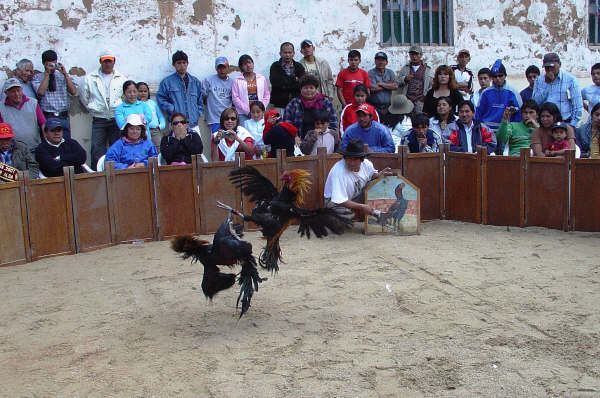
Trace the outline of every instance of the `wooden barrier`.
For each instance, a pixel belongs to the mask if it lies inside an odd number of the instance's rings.
[[[595,232],[600,231],[600,159],[575,159],[572,165],[572,176],[571,203],[570,207],[571,211],[570,219],[571,219],[570,227],[575,230],[582,231],[591,231]]]
[[[31,255],[29,247],[29,235],[26,209],[23,173],[20,173],[19,181],[8,183],[0,183],[0,203],[6,204],[10,203],[10,206],[4,205],[0,207],[0,218],[2,221],[2,239],[0,239],[0,266],[4,266],[21,264],[31,260]]]
[[[525,152],[529,152],[528,148],[521,151],[520,157],[512,156],[482,156],[482,223],[493,225],[520,226],[524,224],[524,195]]]
[[[155,158],[149,159],[149,168],[114,170],[112,162],[107,162],[105,172],[75,175],[72,168],[64,168],[65,176],[33,181],[21,173],[21,181],[0,184],[0,201],[14,205],[0,209],[3,228],[11,232],[0,243],[0,265],[13,265],[53,255],[82,252],[136,240],[158,240],[185,233],[213,233],[227,214],[216,206],[217,199],[249,213],[253,207],[229,181],[228,174],[236,167],[252,165],[280,188],[279,177],[284,170],[299,168],[311,171],[313,185],[307,198],[306,207],[313,208],[324,205],[323,190],[330,168],[343,157],[338,154],[327,155],[321,147],[317,155],[286,158],[282,152],[277,159],[244,161],[238,154],[235,161],[202,163],[195,156],[191,165],[159,167]],[[527,150],[523,150],[520,157],[488,157],[484,148],[479,147],[477,154],[449,152],[448,145],[443,144],[440,153],[411,154],[402,146],[399,154],[373,154],[371,159],[376,168],[392,167],[399,170],[422,190],[421,215],[424,220],[444,218],[463,221],[497,225],[539,226],[567,230],[600,231],[600,184],[595,183],[600,177],[600,160],[574,159],[572,150],[563,158],[532,158]]]
[[[199,202],[199,188],[197,172],[198,157],[192,156],[192,164],[171,166],[159,166],[157,162],[153,163],[154,186],[157,200],[157,217],[158,239],[163,240],[181,234],[199,233],[201,229]]]
[[[105,172],[89,173],[75,175],[72,166],[67,174],[71,184],[76,252],[84,252],[109,246],[117,242],[113,238],[113,226],[111,221],[114,215],[114,204],[109,199],[109,193],[112,187]]]
[[[158,239],[156,215],[156,208],[153,169],[156,158],[149,158],[149,167],[115,170],[112,162],[106,162],[105,169],[109,183],[109,188],[110,201],[114,204],[110,207],[114,209],[112,222],[113,242],[118,243],[129,242],[139,240],[149,241]]]
[[[409,153],[409,146],[401,146],[402,162],[402,174],[412,182],[420,189],[421,203],[421,220],[433,220],[442,218],[444,213],[444,190],[443,157],[441,152],[431,153]]]
[[[73,219],[70,182],[68,178],[68,168],[64,168],[65,176],[45,179],[29,180],[26,172],[24,182],[25,186],[29,241],[30,255],[32,261],[45,257],[63,254],[75,254],[75,248],[73,226]]]
[[[530,157],[529,151],[525,152],[526,169],[525,176],[525,221],[524,226],[538,226],[568,231],[569,208],[569,178],[570,166],[574,158],[574,150],[569,150],[563,158]]]
[[[271,181],[275,187],[280,188],[281,183],[279,178],[282,173],[280,169],[281,165],[279,159],[273,158],[266,158],[268,159],[254,160],[249,160],[241,159],[242,166],[251,166],[257,169],[260,173]],[[245,214],[250,214],[256,203],[250,201],[246,196],[243,196],[241,208]],[[245,226],[245,230],[256,230],[260,228],[256,224],[248,222]]]
[[[482,156],[481,147],[478,148],[477,154],[468,153],[452,152],[448,151],[448,146],[444,144],[443,148],[446,159],[445,184],[445,207],[447,219],[476,223],[481,223],[481,160]]]

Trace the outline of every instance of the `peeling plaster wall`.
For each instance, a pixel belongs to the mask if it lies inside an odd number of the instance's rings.
[[[172,71],[170,56],[177,48],[186,51],[190,57],[190,72],[201,77],[213,72],[215,56],[226,55],[234,66],[242,53],[249,53],[255,60],[257,70],[267,74],[269,66],[278,56],[279,43],[289,40],[296,44],[306,37],[312,39],[317,47],[317,55],[327,58],[335,74],[344,65],[348,48],[361,49],[365,69],[373,66],[372,56],[380,49],[380,0],[331,0],[261,0],[260,4],[243,0],[130,0],[125,2],[112,0],[3,0],[0,5],[0,81],[7,76],[18,59],[25,57],[33,60],[37,69],[41,69],[40,53],[49,48],[54,48],[67,68],[77,67],[78,75],[97,66],[97,55],[102,48],[112,49],[117,55],[117,68],[134,80],[145,80],[153,84]],[[458,48],[469,48],[472,54],[471,69],[488,66],[497,58],[504,58],[509,74],[520,75],[529,64],[540,64],[544,52],[555,51],[561,55],[565,69],[584,77],[599,54],[587,48],[587,0],[561,0],[558,7],[556,0],[455,0],[455,47],[425,47],[425,57],[430,64],[452,63]],[[390,67],[398,71],[407,60],[406,47],[384,47],[390,57]]]

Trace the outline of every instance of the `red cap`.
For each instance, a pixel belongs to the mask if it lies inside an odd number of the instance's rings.
[[[469,50],[465,49],[461,49],[458,53],[458,57],[459,56],[463,54],[469,55],[470,57],[470,53]]]
[[[370,105],[366,103],[362,103],[356,110],[355,113],[362,112],[369,114],[373,116],[375,115],[375,109]]]
[[[0,123],[0,139],[14,138],[15,136],[10,125],[5,123]]]

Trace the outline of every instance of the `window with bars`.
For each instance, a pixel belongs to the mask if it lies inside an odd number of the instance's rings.
[[[382,18],[381,23],[382,41],[383,45],[407,45],[411,44],[453,46],[453,13],[452,0],[382,0]]]
[[[599,20],[600,0],[589,0],[588,9],[589,9],[588,16],[589,36],[588,34],[589,45],[600,45],[600,22]]]

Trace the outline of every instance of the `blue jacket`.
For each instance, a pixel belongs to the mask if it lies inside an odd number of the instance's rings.
[[[137,143],[133,144],[127,142],[122,138],[120,138],[109,148],[106,154],[105,161],[113,161],[115,169],[123,169],[127,168],[132,164],[138,162],[143,162],[146,167],[148,164],[148,158],[153,157],[157,157],[158,154],[154,145],[151,141],[145,140],[138,141]]]
[[[498,127],[502,119],[505,108],[509,106],[513,106],[520,109],[521,105],[520,95],[506,83],[501,88],[493,85],[482,92],[479,104],[476,109],[475,120],[482,122],[495,131]],[[521,113],[518,112],[511,117],[510,122],[521,122]]]
[[[358,123],[359,122],[352,124],[345,132],[341,144],[342,148],[345,149],[349,141],[356,138],[361,139],[363,143],[368,144],[370,150],[374,152],[383,152],[394,153],[395,151],[394,143],[388,128],[378,122],[373,121],[371,127],[366,130],[362,129]]]
[[[145,125],[148,127],[152,127],[148,125],[150,125],[153,119],[152,111],[148,104],[141,101],[137,100],[132,104],[123,102],[115,108],[115,121],[119,129],[121,129],[125,126],[127,117],[131,114],[143,114],[145,119]]]
[[[156,95],[156,99],[159,106],[167,115],[170,120],[173,113],[179,112],[185,115],[190,124],[189,127],[192,128],[198,125],[198,122],[203,113],[203,94],[200,80],[188,73],[188,86],[186,91],[184,80],[176,73],[173,73],[162,80]]]
[[[590,148],[592,129],[591,131],[592,126],[591,115],[589,120],[583,125],[576,129],[575,137],[576,139],[576,144],[580,149],[582,154],[590,152]]]

